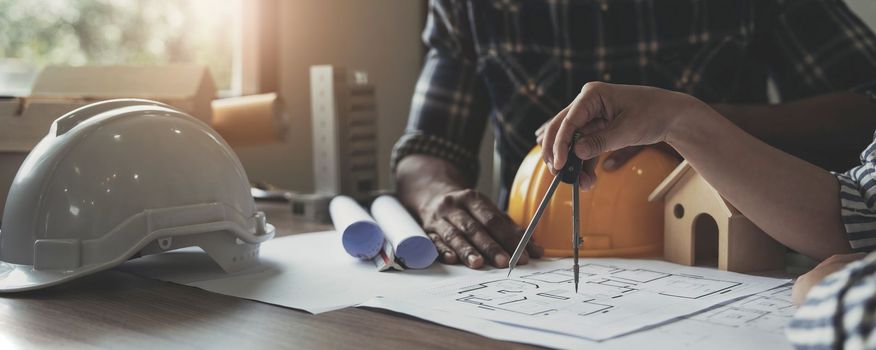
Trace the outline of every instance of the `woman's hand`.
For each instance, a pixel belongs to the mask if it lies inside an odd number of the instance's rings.
[[[569,148],[575,132],[581,133],[574,146],[575,155],[585,160],[580,177],[583,188],[588,188],[595,182],[594,159],[598,154],[630,146],[651,144],[663,141],[675,149],[712,187],[756,225],[783,245],[819,260],[838,253],[847,253],[850,248],[840,216],[839,187],[836,177],[824,170],[772,147],[742,130],[706,104],[688,95],[650,87],[593,83],[587,83],[574,101],[554,118],[545,130],[542,142],[544,158],[553,174],[565,164]]]
[[[804,302],[809,291],[826,277],[831,274],[842,269],[850,263],[864,258],[868,254],[862,253],[855,253],[851,254],[846,254],[834,255],[823,261],[814,268],[805,274],[800,276],[795,282],[792,291],[792,301],[799,306]]]
[[[595,159],[599,154],[631,146],[654,144],[668,139],[673,126],[682,115],[692,115],[706,113],[718,114],[704,103],[689,95],[647,86],[620,85],[597,82],[592,82],[584,85],[579,95],[546,125],[541,142],[543,156],[553,174],[565,164],[568,150],[574,133],[579,132],[581,136],[574,146],[576,155],[585,161],[580,180],[583,188],[589,188],[596,181],[594,169]]]

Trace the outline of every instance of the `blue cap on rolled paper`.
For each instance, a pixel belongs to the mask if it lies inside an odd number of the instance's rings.
[[[349,197],[345,196],[337,196],[331,200],[329,207],[329,212],[336,230],[341,233],[341,238],[342,244],[347,253],[355,257],[362,259],[370,259],[377,255],[383,247],[385,238],[382,230],[374,220],[356,201]]]
[[[405,267],[415,269],[423,269],[428,267],[438,258],[438,253],[436,248],[432,241],[428,237],[420,236],[411,236],[398,243],[396,251],[396,257]]]
[[[347,253],[355,257],[362,259],[370,259],[377,255],[383,247],[384,243],[384,234],[378,225],[373,222],[364,221],[360,221],[352,224],[347,227],[342,234],[342,244]]]
[[[371,212],[375,220],[380,226],[385,234],[387,239],[394,247],[396,259],[406,267],[413,269],[423,269],[429,267],[438,257],[437,249],[418,223],[398,201],[393,196],[383,195],[374,200],[371,206]]]

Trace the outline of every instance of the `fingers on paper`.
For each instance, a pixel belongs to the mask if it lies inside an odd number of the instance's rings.
[[[442,263],[449,264],[455,264],[459,262],[459,259],[457,255],[443,240],[439,234],[433,233],[428,233],[429,238],[433,241],[439,254],[439,258]]]
[[[508,262],[504,263],[506,256],[510,261],[510,256],[516,248],[522,235],[521,229],[501,210],[489,199],[475,191],[470,191],[463,194],[463,201],[468,212],[476,221],[482,225],[493,239],[496,242],[501,246],[503,254],[497,256],[494,266],[499,267],[506,267]],[[529,261],[529,256],[525,253],[517,263],[525,263]]]
[[[491,264],[500,267],[506,267],[510,258],[501,247],[487,232],[487,231],[466,212],[458,211],[445,218],[456,227],[481,254],[489,260]]]
[[[471,268],[478,268],[482,267],[484,263],[484,259],[475,247],[469,242],[464,233],[446,220],[442,220],[436,223],[436,231],[440,237],[448,247],[454,251],[463,264]]]

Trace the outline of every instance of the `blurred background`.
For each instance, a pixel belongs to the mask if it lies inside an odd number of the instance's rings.
[[[209,67],[221,97],[277,91],[285,101],[291,123],[285,143],[236,148],[252,180],[263,180],[295,191],[310,192],[313,187],[309,66],[329,64],[365,70],[376,87],[379,132],[378,153],[380,188],[389,188],[388,166],[391,147],[404,130],[412,93],[424,54],[420,34],[424,26],[427,2],[423,0],[154,0],[40,0],[32,1],[0,0],[0,95],[26,96],[37,73],[46,65],[198,63]],[[876,6],[874,0],[847,0],[848,4],[872,27],[876,27]],[[484,193],[494,193],[491,167],[483,166],[480,188]],[[482,149],[482,164],[492,164],[492,138],[486,137]]]
[[[221,97],[277,91],[285,101],[291,124],[286,144],[236,148],[251,178],[298,191],[309,192],[313,186],[310,113],[309,66],[329,64],[365,70],[376,87],[379,118],[379,159],[381,188],[389,185],[388,168],[391,147],[403,131],[414,85],[424,53],[420,35],[425,22],[425,0],[376,0],[360,1],[338,0],[249,1],[233,0],[48,0],[30,1],[0,0],[0,95],[26,95],[39,69],[50,64],[152,64],[189,62],[208,65]]]

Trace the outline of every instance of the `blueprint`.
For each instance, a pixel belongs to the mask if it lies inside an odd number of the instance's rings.
[[[790,321],[796,309],[791,300],[791,285],[764,292],[758,294],[721,307],[691,316],[690,320],[727,327],[782,335],[786,326]]]
[[[760,293],[738,301],[702,312],[660,328],[634,336],[620,339],[615,345],[622,347],[653,345],[657,342],[681,349],[711,349],[720,350],[761,348],[766,349],[788,349],[792,348],[785,338],[785,328],[790,322],[796,309],[791,301],[791,286],[788,285]]]
[[[569,335],[522,327],[470,317],[462,317],[448,312],[429,310],[396,301],[386,302],[381,298],[371,299],[365,306],[387,308],[448,326],[472,332],[495,339],[563,349],[590,349],[613,350],[649,349],[698,350],[774,349],[778,350],[791,348],[784,335],[784,329],[791,319],[795,310],[791,303],[790,284],[775,288],[726,304],[719,305],[707,310],[623,336],[602,341],[595,341]],[[748,315],[738,317],[728,315]]]
[[[655,260],[600,259],[584,259],[581,268],[581,285],[577,295],[573,290],[570,261],[567,259],[541,263],[536,267],[525,266],[515,270],[511,278],[506,278],[506,271],[495,271],[443,281],[420,289],[383,297],[375,306],[405,312],[393,306],[396,301],[407,310],[415,308],[492,321],[504,324],[562,334],[598,341],[613,338],[648,327],[669,322],[707,309],[711,307],[762,292],[786,284],[787,280],[751,276],[709,269],[683,266]],[[771,300],[753,300],[743,308],[706,316],[709,322],[721,322],[741,327],[751,322],[758,327],[771,322],[771,318],[761,312]]]
[[[490,300],[490,293],[506,295],[499,292],[508,270],[472,270],[462,266],[435,264],[428,269],[389,273],[376,272],[372,264],[347,256],[336,232],[326,232],[288,236],[266,242],[261,249],[262,265],[252,271],[226,274],[205,254],[194,248],[135,259],[117,269],[149,277],[185,284],[215,292],[318,313],[360,304],[392,310],[496,339],[567,349],[587,348],[620,350],[641,348],[654,349],[788,349],[783,330],[793,312],[788,286],[769,291],[767,286],[778,285],[785,280],[755,277],[709,269],[685,267],[660,261],[608,259],[583,259],[581,292],[573,295],[569,260],[535,260],[514,270],[511,280],[526,282],[515,286],[533,296],[525,302]],[[666,312],[659,318],[656,310],[639,317],[629,310],[647,310],[651,305],[636,305],[634,294],[657,294],[653,300],[686,300],[696,306],[687,305],[683,312]],[[611,328],[638,329],[617,337],[595,341],[584,337],[592,334],[581,330],[585,327],[608,328],[586,321],[599,316],[604,319],[630,320],[631,328],[612,324]],[[570,319],[576,323],[560,332],[550,329],[562,319]],[[442,298],[436,286],[449,290],[452,297]],[[672,319],[649,326],[639,326],[668,317]],[[717,299],[726,300],[706,307]],[[748,296],[740,299],[731,294]],[[684,317],[671,317],[683,313]]]

